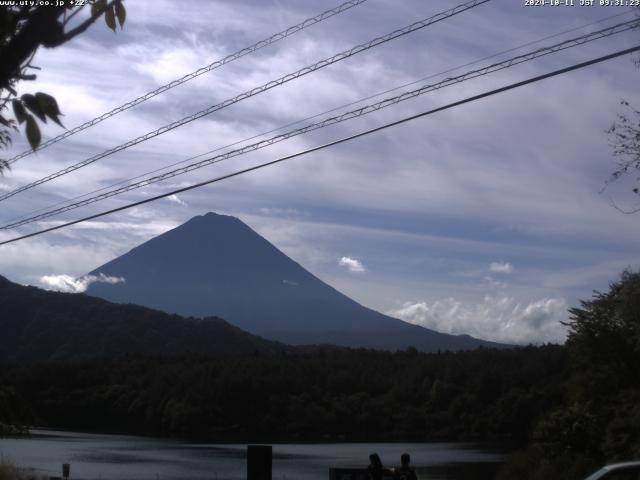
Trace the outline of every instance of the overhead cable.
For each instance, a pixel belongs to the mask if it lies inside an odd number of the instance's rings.
[[[288,37],[302,30],[348,10],[363,3],[368,0],[349,0],[332,9],[328,10],[275,34],[252,45],[244,48],[197,70],[172,81],[86,122],[42,143],[36,151],[40,151],[60,141],[116,115],[197,77],[254,52]],[[29,149],[9,159],[7,163],[11,164],[33,153],[35,150]]]
[[[217,177],[185,187],[129,204],[75,220],[0,242],[1,246],[88,221],[174,195],[188,191],[254,171],[333,146],[340,144],[408,122],[429,115],[511,90],[556,76],[609,60],[624,55],[640,51],[640,45],[622,50],[584,62],[576,64],[489,91],[433,109],[392,122],[315,147],[228,174]]]
[[[313,72],[385,43],[456,15],[482,4],[489,2],[491,0],[472,0],[465,3],[380,37],[374,39],[364,44],[359,45],[328,58],[250,90],[164,126],[160,128],[96,155],[4,194],[0,195],[0,202],[17,194],[89,165],[101,159],[160,135],[236,103]]]
[[[399,103],[433,91],[495,72],[554,53],[630,30],[640,25],[640,20],[632,20],[608,28],[593,32],[546,47],[540,48],[524,54],[452,77],[367,105],[358,108],[275,136],[160,174],[57,208],[1,226],[0,231],[21,226],[88,205],[124,193],[137,189],[235,157],[264,148],[300,135],[372,113]]]
[[[438,77],[484,61],[499,57],[508,53],[514,52],[533,45],[602,23],[612,19],[631,14],[635,14],[635,10],[632,9],[607,16],[591,22],[530,41],[448,69],[422,77],[416,80],[393,87],[329,109],[250,136],[233,142],[152,170],[96,189],[70,198],[59,201],[49,206],[35,209],[12,218],[7,223],[11,223],[23,219],[27,215],[31,216],[59,206],[69,204],[73,202],[133,181],[206,156],[285,129],[358,104],[407,87],[421,83],[429,79]]]
[[[598,24],[618,17],[635,13],[632,9],[605,17],[598,20],[540,38],[481,58],[437,73],[431,74],[416,80],[393,87],[353,101],[271,129],[233,142],[164,166],[99,188],[68,199],[57,202],[50,206],[32,210],[9,220],[9,223],[25,218],[25,215],[31,215],[48,210],[61,205],[69,204],[75,201],[145,177],[168,169],[244,143],[308,121],[358,104],[407,87],[459,70],[463,68],[513,52],[532,45]]]

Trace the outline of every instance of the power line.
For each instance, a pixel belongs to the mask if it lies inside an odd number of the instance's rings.
[[[63,169],[0,196],[0,202],[17,194],[72,172],[113,154],[135,145],[168,132],[174,129],[241,101],[308,74],[395,39],[443,20],[490,1],[491,0],[472,0],[395,31],[362,44],[289,74],[207,108],[178,120],[153,131]]]
[[[164,198],[228,179],[257,170],[333,146],[340,144],[405,123],[423,117],[514,89],[592,65],[635,52],[640,50],[640,44],[638,46],[626,49],[544,74],[489,91],[433,109],[392,122],[346,137],[318,146],[228,174],[217,177],[169,192],[69,222],[0,242],[0,246],[36,236],[111,214],[158,200]]]
[[[0,231],[21,226],[100,201],[177,176],[235,157],[258,150],[303,134],[359,117],[436,90],[498,71],[560,51],[627,31],[632,29],[640,24],[640,20],[632,20],[545,47],[453,77],[447,78],[437,83],[428,85],[349,111],[337,116],[326,118],[322,120],[261,141],[232,150],[134,183],[91,197],[23,219],[1,226]]]
[[[288,37],[298,32],[361,4],[368,0],[350,0],[332,9],[328,10],[275,34],[252,45],[244,48],[195,71],[185,75],[109,111],[55,137],[41,144],[37,150],[39,151],[122,112],[127,110],[169,90],[211,71]],[[10,164],[35,152],[30,149],[15,156],[6,162]]]
[[[632,9],[624,12],[611,15],[589,23],[540,38],[481,58],[440,72],[423,77],[417,80],[394,87],[324,111],[313,115],[234,142],[173,163],[144,173],[97,189],[53,204],[47,207],[37,209],[13,218],[8,221],[11,225],[7,224],[0,229],[5,229],[13,227],[15,222],[22,221],[26,215],[31,215],[45,211],[51,208],[66,204],[112,188],[185,163],[205,156],[264,136],[284,129],[363,102],[425,81],[460,69],[469,66],[516,51],[529,46],[601,23],[618,17],[635,13]],[[15,226],[23,225],[39,219],[34,217],[27,217],[28,222],[17,224]],[[61,213],[56,210],[54,214]]]

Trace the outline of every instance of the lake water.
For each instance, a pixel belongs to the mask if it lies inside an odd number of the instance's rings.
[[[22,466],[32,466],[38,474],[61,477],[61,463],[71,463],[71,479],[136,480],[246,480],[246,444],[206,444],[144,437],[37,430],[33,430],[30,438],[0,438],[0,456]],[[329,480],[329,467],[366,467],[370,453],[377,452],[386,466],[396,466],[402,453],[409,452],[421,480],[489,480],[504,456],[500,452],[469,444],[451,443],[349,443],[345,444],[273,444],[273,480]]]

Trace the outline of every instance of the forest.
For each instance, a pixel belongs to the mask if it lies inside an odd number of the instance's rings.
[[[130,354],[117,357],[26,362],[4,361],[0,366],[0,423],[7,425],[34,425],[72,429],[182,437],[220,441],[413,441],[458,440],[495,441],[517,450],[502,469],[502,477],[529,480],[561,478],[578,479],[605,462],[640,458],[640,273],[627,272],[604,293],[595,292],[593,298],[572,309],[566,345],[547,345],[498,350],[482,348],[463,352],[420,353],[414,348],[394,352],[328,347],[314,347],[236,355],[186,353],[170,355]]]
[[[412,349],[395,353],[366,350],[323,348],[292,354],[213,357],[193,354],[170,357],[132,355],[114,359],[95,359],[87,361],[59,361],[27,365],[5,364],[1,366],[1,384],[12,389],[2,396],[7,405],[0,411],[17,413],[4,421],[24,419],[33,424],[76,429],[204,438],[216,440],[309,441],[321,439],[335,441],[483,439],[525,439],[532,420],[559,401],[566,376],[566,355],[560,346],[500,350],[487,350],[456,353],[422,354]]]

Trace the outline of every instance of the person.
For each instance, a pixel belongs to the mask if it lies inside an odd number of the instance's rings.
[[[380,458],[377,453],[373,453],[369,455],[370,463],[367,470],[368,470],[370,480],[382,480],[383,474],[384,469]]]
[[[403,453],[401,456],[401,467],[398,469],[396,471],[397,478],[400,480],[417,480],[417,476],[414,470],[410,466],[410,457],[408,453]]]

